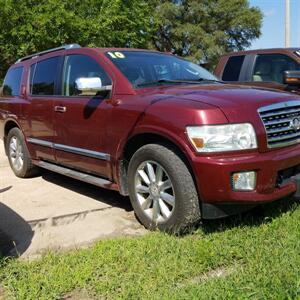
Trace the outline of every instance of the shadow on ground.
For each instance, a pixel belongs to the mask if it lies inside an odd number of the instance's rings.
[[[49,171],[45,170],[41,170],[41,175],[43,179],[47,181],[78,193],[98,201],[100,201],[114,207],[117,207],[123,209],[128,212],[134,211],[130,202],[129,197],[125,197],[121,195],[117,192],[95,186],[78,180]]]
[[[20,256],[28,249],[32,242],[36,230],[42,231],[49,227],[62,226],[72,224],[76,222],[84,220],[88,215],[113,208],[118,208],[127,212],[132,212],[132,207],[129,198],[121,196],[118,192],[107,190],[46,170],[41,170],[40,174],[42,179],[56,185],[100,202],[107,204],[107,206],[98,208],[83,210],[73,213],[67,213],[48,218],[39,218],[25,221],[22,217],[9,207],[2,203],[0,203],[0,256]],[[2,193],[11,192],[12,186],[0,187],[0,194]],[[84,209],[84,200],[82,206]],[[17,200],[18,194],[15,195]],[[107,216],[107,212],[103,214]]]
[[[10,186],[0,189],[0,193],[3,193],[11,189],[12,187],[13,186]]]
[[[47,221],[46,219],[33,220],[26,222],[21,216],[5,205],[0,202],[0,254],[7,255],[19,256],[27,250],[31,243],[35,229],[44,227]],[[218,220],[203,220],[202,224],[199,229],[206,234],[217,232],[221,232],[225,230],[239,226],[258,226],[262,224],[267,223],[287,212],[293,212],[300,204],[300,199],[290,197],[279,200],[269,204],[258,206],[251,210],[242,214]],[[81,194],[92,199],[106,203],[111,207],[117,207],[129,212],[133,210],[128,197],[123,197],[117,192],[104,189],[61,175],[48,171],[41,170],[41,175],[44,180]],[[92,211],[84,211],[77,214],[70,214],[58,216],[51,220],[51,226],[63,225],[71,223],[83,218]],[[10,186],[0,189],[0,193],[4,193],[13,187]]]
[[[257,226],[271,222],[275,218],[279,217],[283,214],[289,212],[293,212],[300,204],[300,198],[287,197],[267,204],[257,206],[249,211],[222,219],[216,220],[203,220],[202,227],[203,232],[207,234],[215,232],[219,232],[239,226]]]
[[[286,198],[269,203],[264,205],[260,205],[246,212],[221,219],[213,220],[204,220],[202,221],[199,229],[203,230],[203,232],[207,234],[228,229],[239,226],[258,226],[264,223],[268,223],[273,219],[278,217],[286,212],[295,210],[300,204],[300,200],[292,197],[286,197]],[[46,170],[42,170],[42,178],[45,180],[84,195],[105,203],[114,207],[118,207],[127,211],[130,213],[133,209],[130,202],[129,197],[122,196],[117,192],[104,189],[55,173]]]
[[[30,225],[19,215],[8,207],[2,203],[0,203],[0,254],[3,256],[11,255],[12,256],[18,256],[25,252],[31,243],[34,233],[32,230]],[[9,235],[6,233],[9,232]]]

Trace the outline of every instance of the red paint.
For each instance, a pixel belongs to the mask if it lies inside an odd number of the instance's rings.
[[[252,77],[257,56],[266,54],[271,55],[283,55],[288,57],[296,63],[300,64],[300,56],[295,53],[300,53],[298,48],[275,48],[273,49],[262,49],[241,51],[235,52],[227,53],[220,58],[218,63],[214,71],[215,77],[222,78],[223,73],[229,59],[230,58],[236,56],[245,56],[248,60],[247,64],[247,68],[244,75],[247,79],[247,80],[231,82],[247,86],[254,86],[258,88],[266,88],[273,89],[281,91],[291,91],[297,94],[300,94],[300,88],[296,86],[288,86],[288,85],[273,81],[254,81],[251,79]]]
[[[265,130],[257,112],[259,107],[273,103],[291,100],[299,100],[298,96],[283,92],[256,89],[244,86],[208,84],[153,87],[134,89],[128,81],[104,54],[107,51],[122,51],[122,49],[98,49],[80,48],[78,49],[66,50],[44,55],[38,58],[27,60],[12,67],[23,65],[25,69],[22,80],[22,96],[9,98],[0,97],[0,132],[1,138],[5,137],[4,129],[8,121],[16,122],[27,138],[37,138],[51,142],[109,154],[112,157],[110,161],[89,158],[28,143],[28,148],[33,159],[46,159],[108,178],[119,185],[120,162],[123,158],[124,147],[130,138],[138,134],[153,133],[162,136],[176,144],[186,157],[191,166],[201,200],[208,203],[233,202],[249,203],[256,202],[268,202],[285,196],[295,192],[296,188],[292,183],[280,188],[274,188],[278,171],[300,163],[300,144],[278,149],[267,149]],[[113,89],[110,99],[100,101],[87,98],[29,96],[28,71],[31,64],[40,59],[69,53],[84,54],[96,59],[113,80]],[[187,125],[206,124],[243,123],[241,122],[252,122],[257,135],[258,150],[208,155],[196,153],[186,136],[185,129]],[[230,176],[233,171],[257,170],[257,189],[252,192],[233,192],[230,185]],[[65,106],[67,111],[62,114],[54,112],[54,106]],[[92,109],[89,114],[88,107]]]

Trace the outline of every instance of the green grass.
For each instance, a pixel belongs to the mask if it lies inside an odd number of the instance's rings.
[[[300,202],[292,199],[282,201],[258,208],[240,217],[234,217],[220,221],[207,222],[194,233],[179,238],[156,232],[147,234],[143,237],[118,239],[101,241],[90,248],[66,253],[48,253],[39,260],[30,262],[14,259],[3,259],[0,273],[1,281],[7,296],[18,299],[57,299],[74,290],[87,290],[92,297],[114,299],[120,298],[135,299],[300,299]],[[214,270],[223,270],[223,276],[212,276]]]

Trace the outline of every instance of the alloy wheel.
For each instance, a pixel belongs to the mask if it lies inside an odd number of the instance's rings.
[[[20,140],[15,136],[14,136],[10,139],[9,148],[9,156],[12,164],[15,170],[19,171],[23,168],[24,162],[24,154],[23,147]]]
[[[175,206],[175,194],[173,186],[170,177],[166,171],[159,163],[152,161],[146,161],[141,163],[137,169],[135,176],[135,191],[138,202],[142,210],[146,216],[152,220],[155,224],[160,223],[166,222],[171,216],[174,210]]]

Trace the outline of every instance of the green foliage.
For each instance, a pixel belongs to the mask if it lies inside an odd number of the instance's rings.
[[[259,37],[262,18],[262,14],[258,8],[250,7],[247,0],[175,0],[171,1],[167,0],[155,1],[157,6],[155,19],[158,26],[158,34],[153,37],[153,42],[158,51],[169,51],[181,56],[186,56],[195,61],[206,60],[213,64],[216,63],[219,57],[226,52],[237,50],[242,50],[251,45],[251,40]]]
[[[97,46],[132,47],[155,48],[162,51],[170,51],[178,55],[187,57],[195,61],[206,59],[214,63],[219,56],[225,52],[248,47],[252,39],[257,38],[260,34],[260,30],[262,15],[258,9],[249,7],[248,0],[161,0],[87,0],[83,1],[75,0],[0,0],[0,79],[4,76],[5,71],[17,58],[67,43],[78,43],[84,46]]]
[[[78,43],[84,46],[96,46],[100,47],[111,46],[146,47],[146,44],[150,37],[152,30],[150,16],[150,6],[145,1],[135,0],[126,1],[120,0],[87,0],[83,1],[73,0],[64,1],[52,0],[0,0],[0,79],[3,75],[3,72],[18,58],[23,56],[67,43]]]
[[[283,199],[283,200],[244,214],[242,220],[237,217],[204,223],[196,233],[180,237],[176,237],[156,232],[135,238],[124,238],[100,241],[91,248],[65,253],[50,253],[35,261],[29,261],[10,259],[0,264],[0,279],[8,299],[66,299],[65,294],[82,290],[87,291],[96,299],[293,299],[300,299],[300,202],[294,199]],[[84,297],[73,297],[79,299]]]

